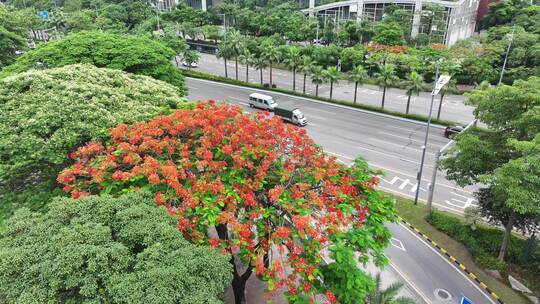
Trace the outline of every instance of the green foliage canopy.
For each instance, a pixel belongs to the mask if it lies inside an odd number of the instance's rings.
[[[83,32],[73,34],[62,40],[50,42],[42,45],[18,58],[14,64],[8,67],[1,73],[0,77],[22,72],[31,69],[44,67],[49,68],[81,63],[92,64],[96,66],[122,70],[127,72],[149,76],[169,83],[177,87],[181,94],[185,92],[183,77],[180,71],[171,64],[172,58],[176,55],[173,50],[159,42],[145,37],[131,36],[125,36],[102,32]]]
[[[119,70],[101,69],[88,65],[74,65],[42,71],[31,71],[0,79],[0,179],[1,207],[10,209],[10,197],[13,193],[37,184],[54,182],[57,174],[66,165],[68,153],[89,140],[103,138],[108,134],[107,129],[119,123],[129,123],[149,119],[158,114],[167,112],[169,108],[177,108],[184,103],[176,88],[166,83],[145,76],[128,74]],[[23,202],[15,200],[14,204]],[[29,202],[36,201],[30,198]]]
[[[57,198],[51,203],[49,211],[43,214],[33,213],[26,209],[21,209],[9,220],[7,229],[0,240],[0,298],[10,303],[203,303],[221,303],[218,297],[228,285],[232,277],[228,256],[208,247],[194,245],[186,241],[176,227],[174,219],[168,215],[165,208],[154,206],[152,194],[144,192],[127,194],[116,198],[108,196],[96,196],[79,199]]]

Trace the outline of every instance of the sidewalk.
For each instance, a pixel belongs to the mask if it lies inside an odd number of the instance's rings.
[[[466,97],[461,95],[446,95],[443,101],[441,115],[441,119],[453,121],[465,125],[474,119],[473,111],[473,107],[467,106],[463,103]],[[213,55],[201,53],[201,57],[199,61],[199,67],[195,69],[201,72],[225,77],[224,64],[223,60],[217,58]],[[358,85],[357,102],[364,104],[375,106],[380,106],[382,97],[382,89],[377,86],[371,85]],[[398,112],[405,112],[407,96],[404,90],[392,88],[388,88],[386,94],[385,109]],[[427,116],[431,100],[431,93],[423,92],[418,96],[412,96],[410,108],[410,113]],[[352,102],[354,98],[354,83],[346,81],[341,81],[337,84],[334,84],[333,99],[342,100]],[[273,68],[273,82],[277,87],[292,90],[293,88],[293,76],[291,71]],[[260,84],[260,72],[251,67],[249,69],[249,82]],[[236,75],[234,59],[227,62],[229,78],[235,79]],[[306,94],[315,95],[315,86],[308,75],[306,83]],[[330,89],[329,84],[324,84],[319,86],[319,96],[328,98]],[[296,79],[296,90],[302,93],[303,81],[303,74],[297,72]],[[239,64],[238,73],[238,80],[246,81],[246,69],[244,65]],[[435,117],[439,106],[440,96],[436,96],[434,101],[433,110],[433,116]],[[263,71],[263,83],[269,83],[269,70],[268,68]]]

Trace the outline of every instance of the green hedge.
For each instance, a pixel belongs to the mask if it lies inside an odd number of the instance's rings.
[[[436,228],[460,242],[467,248],[477,264],[487,269],[495,269],[506,275],[510,267],[515,268],[518,272],[523,274],[523,278],[528,284],[528,286],[539,291],[540,287],[537,279],[540,273],[540,247],[537,243],[527,262],[523,262],[522,258],[527,246],[528,240],[512,235],[510,239],[507,253],[506,262],[502,262],[497,259],[498,254],[503,235],[503,229],[488,227],[480,225],[474,230],[467,224],[454,216],[435,211],[432,216],[425,219]]]
[[[256,84],[228,78],[187,69],[181,69],[184,76],[231,84],[236,85],[270,91],[278,92],[296,96],[308,98],[330,103],[371,111],[409,119],[423,122],[427,122],[428,118],[425,116],[417,114],[409,114],[381,109],[380,107],[357,103],[356,104],[346,101],[338,100],[315,96],[281,88],[272,88],[266,87]],[[445,126],[452,126],[460,124],[455,122],[446,120],[432,119],[432,123]]]

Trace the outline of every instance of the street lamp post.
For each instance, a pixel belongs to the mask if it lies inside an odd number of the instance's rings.
[[[420,166],[419,171],[417,177],[417,186],[415,195],[414,204],[417,204],[418,200],[421,183],[422,175],[423,171],[423,167],[425,159],[425,154],[426,154],[429,131],[431,124],[432,112],[435,94],[435,90],[436,86],[439,76],[439,68],[437,65],[435,80],[434,79],[433,90],[431,96],[430,108],[428,118],[427,126],[424,140],[424,144],[422,148],[422,154]]]
[[[509,36],[509,41],[506,52],[505,57],[501,71],[499,80],[498,84],[500,84],[502,81],[504,74],[505,68],[507,63],[510,50],[513,41],[515,30],[515,23],[513,26],[512,32]]]

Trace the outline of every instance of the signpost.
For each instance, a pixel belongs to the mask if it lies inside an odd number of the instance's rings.
[[[461,304],[474,304],[473,302],[464,296],[462,296],[460,303]]]

